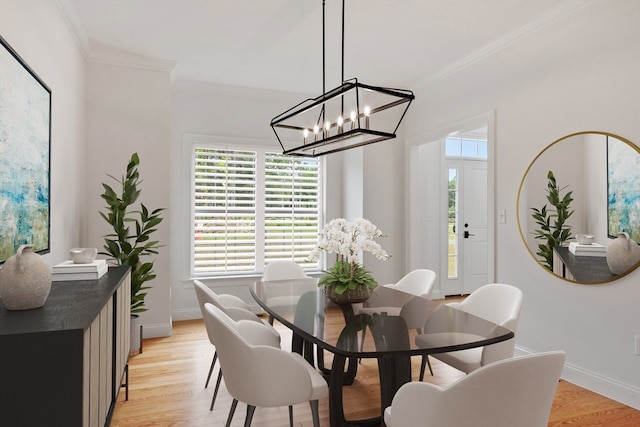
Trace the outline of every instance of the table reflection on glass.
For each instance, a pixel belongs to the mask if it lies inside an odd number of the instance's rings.
[[[361,314],[355,315],[350,305],[341,305],[342,315],[328,319],[331,311],[327,311],[327,299],[322,290],[317,287],[317,279],[306,279],[259,282],[250,287],[251,294],[263,309],[293,332],[292,350],[298,352],[325,374],[329,385],[329,409],[331,426],[379,425],[383,416],[365,420],[346,420],[342,403],[342,387],[351,383],[357,372],[357,359],[375,358],[378,364],[381,399],[381,412],[390,405],[396,391],[404,384],[411,381],[411,364],[410,357],[461,350],[492,344],[514,338],[514,333],[505,328],[457,309],[443,305],[436,308],[428,320],[430,334],[423,334],[417,339],[414,331],[410,331],[402,317],[383,314]],[[324,366],[323,351],[333,353],[333,360],[329,369]],[[325,334],[325,324],[330,319],[333,329],[341,330],[339,334]],[[358,339],[367,328],[363,345]]]

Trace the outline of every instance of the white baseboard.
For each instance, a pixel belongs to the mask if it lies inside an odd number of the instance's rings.
[[[561,377],[561,378],[571,383],[636,409],[640,410],[640,388],[629,385],[594,372],[566,362]],[[537,352],[522,347],[516,346],[515,353],[517,355],[533,354]]]
[[[172,334],[172,326],[169,322],[168,324],[143,324],[143,338],[153,338],[171,336]]]
[[[176,310],[172,311],[172,320],[176,321],[189,320],[198,319],[202,318],[202,314],[198,306],[194,308]]]

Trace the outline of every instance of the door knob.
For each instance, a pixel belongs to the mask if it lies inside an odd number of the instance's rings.
[[[470,234],[468,230],[467,232],[465,229],[464,234],[464,238],[469,238],[470,236],[474,236],[474,234]]]

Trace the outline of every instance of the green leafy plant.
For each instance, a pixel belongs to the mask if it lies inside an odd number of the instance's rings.
[[[572,195],[572,191],[568,191],[563,197],[562,193],[568,186],[560,188],[557,184],[553,171],[549,171],[547,175],[547,200],[552,208],[548,208],[546,203],[541,209],[532,208],[532,216],[539,228],[534,231],[534,238],[543,242],[538,244],[537,254],[546,268],[553,271],[553,248],[560,246],[571,236],[571,227],[566,224],[567,219],[573,214],[574,210],[570,209],[570,205],[573,200]]]
[[[324,271],[325,275],[318,281],[318,286],[325,288],[334,287],[336,294],[340,295],[349,290],[359,290],[365,287],[369,289],[373,289],[377,286],[377,282],[368,270],[358,262],[349,262],[341,260],[337,260],[331,269]]]
[[[131,210],[140,195],[141,191],[138,187],[141,182],[138,169],[140,162],[138,154],[133,153],[128,164],[125,176],[120,179],[108,175],[121,185],[120,194],[116,193],[111,186],[103,183],[104,192],[101,196],[107,203],[106,212],[100,212],[101,217],[113,227],[113,232],[104,236],[105,243],[103,255],[110,256],[116,264],[131,267],[131,314],[147,311],[144,301],[150,286],[144,286],[146,282],[153,280],[156,276],[153,271],[154,260],[143,260],[144,257],[154,254],[158,255],[158,250],[161,246],[158,241],[151,240],[151,236],[163,219],[160,214],[165,208],[159,208],[150,212],[144,204],[140,203],[140,210]]]

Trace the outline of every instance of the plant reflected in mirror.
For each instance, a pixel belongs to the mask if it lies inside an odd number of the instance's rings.
[[[571,227],[566,225],[566,221],[575,211],[569,208],[572,201],[572,191],[568,191],[563,197],[562,193],[567,186],[559,188],[552,170],[550,170],[547,175],[548,182],[547,187],[547,201],[551,207],[547,208],[547,203],[541,209],[535,208],[530,208],[533,211],[532,216],[539,228],[534,230],[534,238],[543,241],[538,246],[538,250],[536,253],[540,258],[544,266],[553,271],[553,248],[557,246],[562,246],[569,238],[571,234]]]
[[[637,268],[637,264],[622,275],[614,275],[606,264],[606,247],[612,240],[608,227],[608,145],[613,141],[624,145],[631,162],[640,162],[640,149],[628,140],[615,134],[596,131],[588,131],[571,134],[556,140],[539,153],[526,170],[520,185],[517,201],[517,219],[521,237],[533,259],[546,269],[562,279],[585,284],[605,283],[623,276]],[[580,235],[590,235],[589,244],[579,244],[576,238]]]

